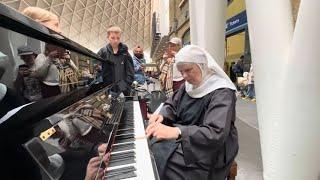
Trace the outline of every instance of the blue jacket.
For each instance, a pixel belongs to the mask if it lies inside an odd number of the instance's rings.
[[[146,78],[144,73],[141,69],[142,64],[145,64],[145,59],[138,59],[137,57],[133,56],[133,61],[135,76],[134,74],[135,78],[135,82],[136,81],[140,84],[144,84],[146,80]]]

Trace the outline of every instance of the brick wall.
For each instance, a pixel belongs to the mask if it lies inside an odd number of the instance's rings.
[[[189,20],[189,4],[188,0],[170,0],[169,9],[169,13],[170,31],[169,33],[170,37],[177,37],[182,38],[182,37],[189,28],[190,27]]]

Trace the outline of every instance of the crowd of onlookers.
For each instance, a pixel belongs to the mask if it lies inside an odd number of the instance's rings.
[[[254,101],[255,101],[255,97],[254,80],[254,70],[253,63],[251,63],[250,67],[249,72],[245,70],[244,65],[244,56],[241,56],[239,60],[237,62],[233,62],[231,65],[230,70],[230,78],[236,85],[240,97]]]

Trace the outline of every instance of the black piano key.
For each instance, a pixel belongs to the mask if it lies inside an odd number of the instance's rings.
[[[122,121],[119,122],[122,123],[134,122],[133,119],[124,118],[124,120]]]
[[[113,158],[112,161],[110,158],[109,163],[109,164],[122,162],[129,161],[134,161],[135,159],[135,155],[130,156],[132,155],[128,156],[125,156],[117,158]]]
[[[136,163],[135,159],[133,158],[135,157],[129,157],[131,158],[126,158],[119,160],[110,161],[108,165],[108,167],[113,167],[123,165]]]
[[[126,129],[118,129],[117,133],[116,134],[116,135],[129,134],[133,134],[134,133],[134,129],[133,128],[130,128]]]
[[[134,126],[134,122],[123,122],[119,123],[119,126],[122,125]]]
[[[115,143],[119,143],[132,142],[135,140],[134,135],[135,134],[125,134],[127,135],[116,136],[115,139]]]
[[[112,152],[116,152],[121,151],[131,150],[135,149],[135,144],[133,143],[129,143],[125,144],[117,144],[113,146]]]
[[[113,163],[126,161],[131,160],[135,160],[135,155],[131,155],[129,156],[124,156],[117,158],[110,159],[109,162],[111,165]]]
[[[130,178],[137,177],[136,173],[134,172],[127,172],[129,173],[124,173],[119,175],[113,176],[109,176],[111,177],[106,176],[106,179],[109,180],[117,180],[126,179]]]
[[[122,121],[122,123],[134,123],[133,119],[131,120],[126,119],[125,121]]]
[[[120,129],[133,129],[134,125],[134,123],[132,122],[120,122],[118,126],[131,126],[131,128],[117,128]]]
[[[106,173],[106,177],[109,177],[117,175],[124,173],[132,172],[136,171],[136,168],[133,166],[126,166],[128,167],[117,168],[119,169],[107,170]]]
[[[127,152],[115,153],[117,154],[112,154],[110,158],[110,161],[118,159],[130,157],[134,157],[135,156],[135,152],[133,151],[125,151]]]
[[[123,129],[133,128],[134,126],[134,124],[119,124],[118,128]]]
[[[115,154],[112,154],[110,158],[108,166],[111,167],[123,165],[135,163],[135,152],[133,151],[126,151],[128,152],[123,152]]]

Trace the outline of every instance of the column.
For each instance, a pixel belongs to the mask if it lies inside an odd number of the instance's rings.
[[[283,137],[288,133],[286,129],[290,126],[290,119],[283,119],[283,111],[285,104],[282,98],[282,94],[291,90],[285,87],[283,82],[284,76],[285,63],[288,59],[290,49],[293,35],[293,27],[292,14],[290,0],[270,0],[266,1],[246,0],[246,4],[248,20],[249,32],[252,60],[254,64],[255,82],[255,86],[257,101],[257,107],[263,164],[263,176],[265,180],[283,180],[284,174],[289,173],[285,167],[286,162],[283,158],[284,154],[287,153],[284,149],[284,144],[287,139]],[[291,134],[293,138],[296,136]]]
[[[215,59],[219,65],[223,68],[224,63],[225,59],[225,34],[226,16],[227,0],[189,0],[190,20],[190,32],[191,44],[195,44],[200,46],[206,49]]]

